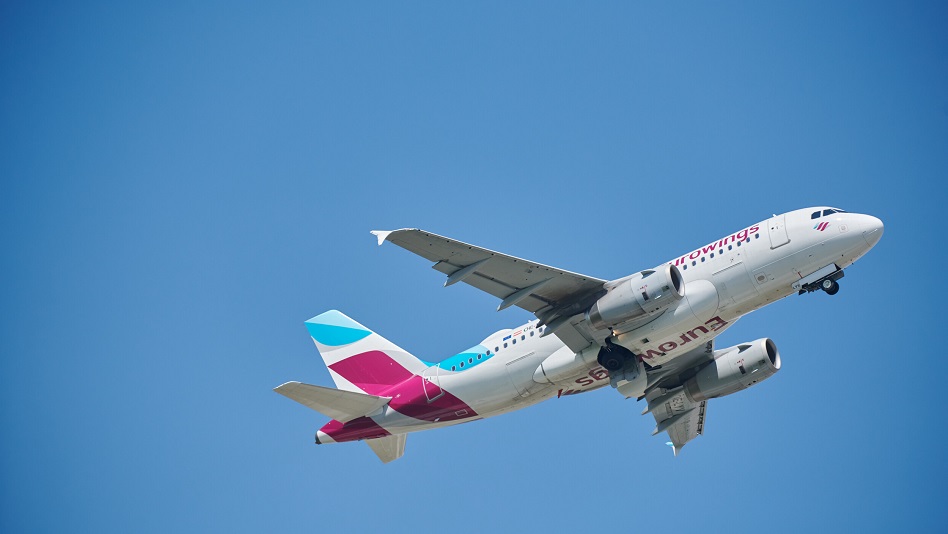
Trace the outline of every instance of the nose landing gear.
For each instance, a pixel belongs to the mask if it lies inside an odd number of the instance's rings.
[[[823,291],[829,295],[835,295],[839,290],[838,280],[844,276],[844,271],[833,263],[803,278],[796,283],[792,285],[792,289],[797,289],[800,295],[819,290]]]
[[[832,279],[826,279],[822,281],[820,286],[823,291],[829,295],[835,295],[839,290],[839,285],[837,281]]]

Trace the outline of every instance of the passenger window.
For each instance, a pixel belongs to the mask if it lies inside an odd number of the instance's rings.
[[[455,371],[456,370],[456,366],[452,366],[451,369],[451,371]]]
[[[820,217],[820,211],[817,211],[811,214],[811,219],[815,219]]]
[[[533,331],[531,331],[530,334],[531,337],[533,337],[535,332]]]
[[[686,263],[683,267],[683,270],[687,270],[688,266]]]
[[[478,354],[477,357],[478,360],[481,360],[482,358],[482,354]]]
[[[732,245],[728,245],[728,250],[732,250],[733,246]]]
[[[517,339],[515,338],[511,340],[512,344],[516,344]]]
[[[758,239],[759,238],[759,234],[755,234],[755,239]]]
[[[473,358],[469,358],[468,362],[469,364],[473,363]]]
[[[491,351],[489,350],[487,350],[486,354],[489,356],[491,353]]]
[[[505,348],[507,348],[508,344],[506,343],[504,343],[503,346]]]
[[[703,262],[705,262],[706,258],[704,257],[702,257],[701,260]]]
[[[712,252],[710,255],[711,258],[714,258],[715,254]]]
[[[495,353],[499,351],[499,347],[495,347],[494,352],[495,350]]]
[[[525,340],[525,337],[527,336],[523,335],[521,336],[521,340]]]
[[[737,244],[738,247],[740,247],[742,242],[740,241],[738,241]]]
[[[459,364],[462,369],[464,366],[464,362],[462,362],[464,361],[460,362],[460,364]]]
[[[696,266],[697,261],[696,263],[696,261],[692,261],[692,266]]]

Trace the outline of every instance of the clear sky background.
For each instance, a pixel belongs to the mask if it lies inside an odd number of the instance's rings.
[[[360,3],[227,3],[5,2],[0,9],[0,313],[0,532],[338,531],[557,532],[593,528],[609,531],[939,531],[946,523],[945,378],[944,180],[948,173],[948,10],[944,2],[872,2]],[[771,336],[783,353],[783,370],[766,383],[709,404],[706,432],[675,458],[640,405],[608,390],[548,402],[499,418],[409,436],[405,458],[383,466],[364,444],[314,446],[313,434],[327,419],[271,391],[287,379],[332,385],[302,321],[337,307],[422,358],[439,360],[532,317],[518,308],[495,313],[496,300],[465,285],[446,288],[427,262],[391,245],[379,248],[369,230],[419,227],[525,258],[608,279],[656,265],[777,213],[817,204],[877,215],[887,224],[881,244],[846,273],[839,295],[794,296],[746,317],[717,340],[720,347]]]

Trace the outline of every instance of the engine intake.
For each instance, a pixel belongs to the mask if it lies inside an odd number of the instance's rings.
[[[764,338],[713,352],[715,359],[684,384],[687,395],[695,402],[712,398],[721,397],[743,390],[770,377],[780,369],[781,364],[780,355],[774,342],[768,338]]]
[[[593,327],[601,329],[610,328],[623,323],[655,315],[684,297],[685,287],[679,269],[673,265],[667,264],[660,269],[643,271],[612,283],[606,294],[590,307],[585,316],[587,320]]]

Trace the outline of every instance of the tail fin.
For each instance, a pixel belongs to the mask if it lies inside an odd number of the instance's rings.
[[[428,365],[389,341],[338,311],[330,310],[309,320],[305,323],[337,387],[342,390],[378,395],[390,387],[422,373]]]
[[[388,463],[399,458],[404,454],[407,434],[399,434],[384,437],[364,440],[383,463]]]

